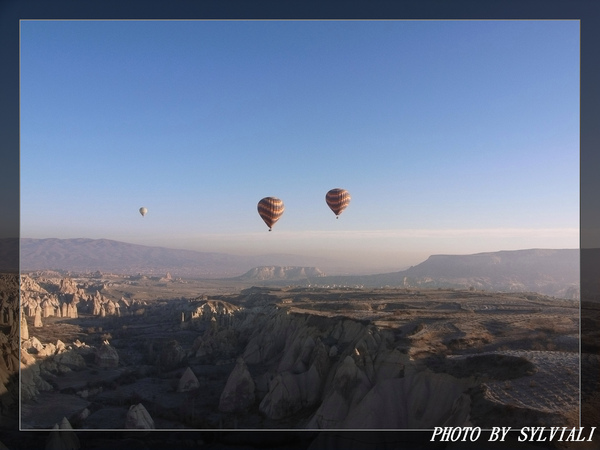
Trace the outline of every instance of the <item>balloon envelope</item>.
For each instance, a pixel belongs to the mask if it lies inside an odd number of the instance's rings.
[[[259,201],[257,208],[258,208],[258,213],[269,228],[269,231],[271,231],[272,226],[277,222],[282,215],[284,211],[284,206],[283,201],[279,199],[274,197],[265,197]]]
[[[336,188],[327,192],[326,197],[326,201],[330,209],[334,212],[336,216],[339,216],[342,212],[348,205],[351,199],[349,192],[344,189]]]
[[[139,211],[142,216],[146,216],[145,215],[147,212],[148,211],[147,208],[143,207],[142,206],[139,210]]]

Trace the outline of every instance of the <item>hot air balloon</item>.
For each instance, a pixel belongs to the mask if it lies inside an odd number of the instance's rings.
[[[147,212],[148,211],[146,207],[141,207],[139,210],[140,214],[144,217]]]
[[[284,206],[283,201],[279,199],[274,197],[265,197],[259,201],[258,206],[258,213],[269,228],[269,231],[271,231],[272,227],[278,220],[284,212]]]
[[[326,197],[326,201],[329,207],[335,214],[337,218],[348,205],[351,199],[349,192],[344,189],[336,188],[327,192]]]

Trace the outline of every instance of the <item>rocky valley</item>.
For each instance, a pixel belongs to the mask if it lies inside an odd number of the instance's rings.
[[[462,256],[433,256],[422,264],[398,273],[347,277],[331,276],[312,266],[258,266],[238,276],[227,278],[187,278],[175,272],[129,273],[43,269],[2,276],[1,316],[2,425],[46,433],[25,433],[0,439],[10,448],[104,448],[149,448],[133,437],[120,447],[107,431],[148,432],[157,437],[162,430],[197,431],[176,445],[192,448],[230,448],[222,445],[258,445],[265,437],[250,431],[267,430],[271,445],[277,448],[347,448],[349,435],[330,434],[339,430],[429,430],[437,426],[515,427],[532,426],[577,426],[583,416],[588,427],[597,420],[599,362],[593,322],[599,323],[597,303],[579,300],[579,283],[573,268],[574,251],[529,250]],[[366,434],[385,441],[382,448],[394,448],[394,436]],[[160,446],[173,435],[165,434]],[[580,337],[582,326],[589,332]]]
[[[412,429],[448,425],[507,426],[576,424],[579,410],[579,367],[578,302],[531,293],[494,293],[485,291],[450,289],[377,289],[282,287],[242,287],[236,292],[222,285],[162,278],[133,280],[129,277],[63,278],[49,272],[22,276],[21,357],[21,428],[26,429],[49,429],[66,419],[74,429]],[[583,363],[593,355],[583,355]]]

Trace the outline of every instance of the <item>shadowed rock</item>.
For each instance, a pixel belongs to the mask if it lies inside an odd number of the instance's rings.
[[[139,404],[131,406],[128,411],[125,422],[125,428],[130,429],[154,429],[155,427],[154,422],[150,415],[144,406],[140,402]]]
[[[78,353],[74,351],[64,351],[54,356],[54,360],[55,360],[57,364],[62,364],[71,367],[71,368],[82,369],[86,367],[85,359]],[[118,363],[118,357],[117,359],[117,365]]]
[[[35,398],[39,393],[41,391],[49,391],[53,389],[51,385],[42,378],[40,374],[41,369],[39,364],[37,364],[35,358],[24,351],[21,353],[21,368],[22,368],[20,381],[21,389],[21,396],[23,400],[27,400]]]
[[[54,424],[53,430],[47,440],[45,450],[76,450],[80,448],[80,442],[71,425],[67,419],[64,416],[60,424]]]
[[[199,388],[200,384],[196,376],[193,372],[189,366],[183,374],[180,380],[178,385],[177,392],[186,392],[194,390]]]
[[[186,353],[178,341],[174,340],[170,340],[164,347],[159,354],[158,363],[161,369],[168,370],[178,367],[186,357]]]
[[[119,362],[119,356],[116,350],[106,341],[96,352],[95,359],[95,364],[102,368],[108,368],[117,367]]]
[[[356,406],[352,408],[347,417],[341,424],[343,428],[356,429],[364,428],[373,429],[419,429],[430,428],[438,424],[442,426],[463,426],[468,425],[470,406],[469,397],[462,392],[469,386],[466,380],[460,381],[446,374],[435,374],[428,372],[422,372],[413,376],[383,380],[375,385]]]
[[[255,397],[255,384],[248,370],[243,358],[238,358],[235,366],[227,381],[226,385],[221,395],[219,405],[219,410],[223,412],[235,412],[244,411],[254,403]]]

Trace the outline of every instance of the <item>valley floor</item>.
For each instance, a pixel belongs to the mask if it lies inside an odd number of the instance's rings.
[[[157,429],[313,429],[376,428],[431,428],[448,424],[482,426],[577,426],[579,413],[579,302],[526,293],[495,293],[471,290],[264,288],[253,287],[230,292],[213,286],[193,295],[173,291],[171,296],[149,295],[144,313],[102,317],[81,313],[78,318],[44,318],[44,326],[35,328],[29,317],[29,333],[45,345],[61,340],[78,358],[59,358],[59,352],[42,358],[25,343],[21,348],[30,360],[25,379],[34,395],[22,401],[21,426],[26,429],[51,428],[65,417],[77,429],[124,429],[131,406],[143,404]],[[115,367],[99,367],[96,355],[105,340],[119,355]],[[181,390],[180,380],[189,368],[197,380],[192,390]],[[123,285],[113,286],[113,296],[126,294]],[[142,298],[140,291],[129,295]]]

